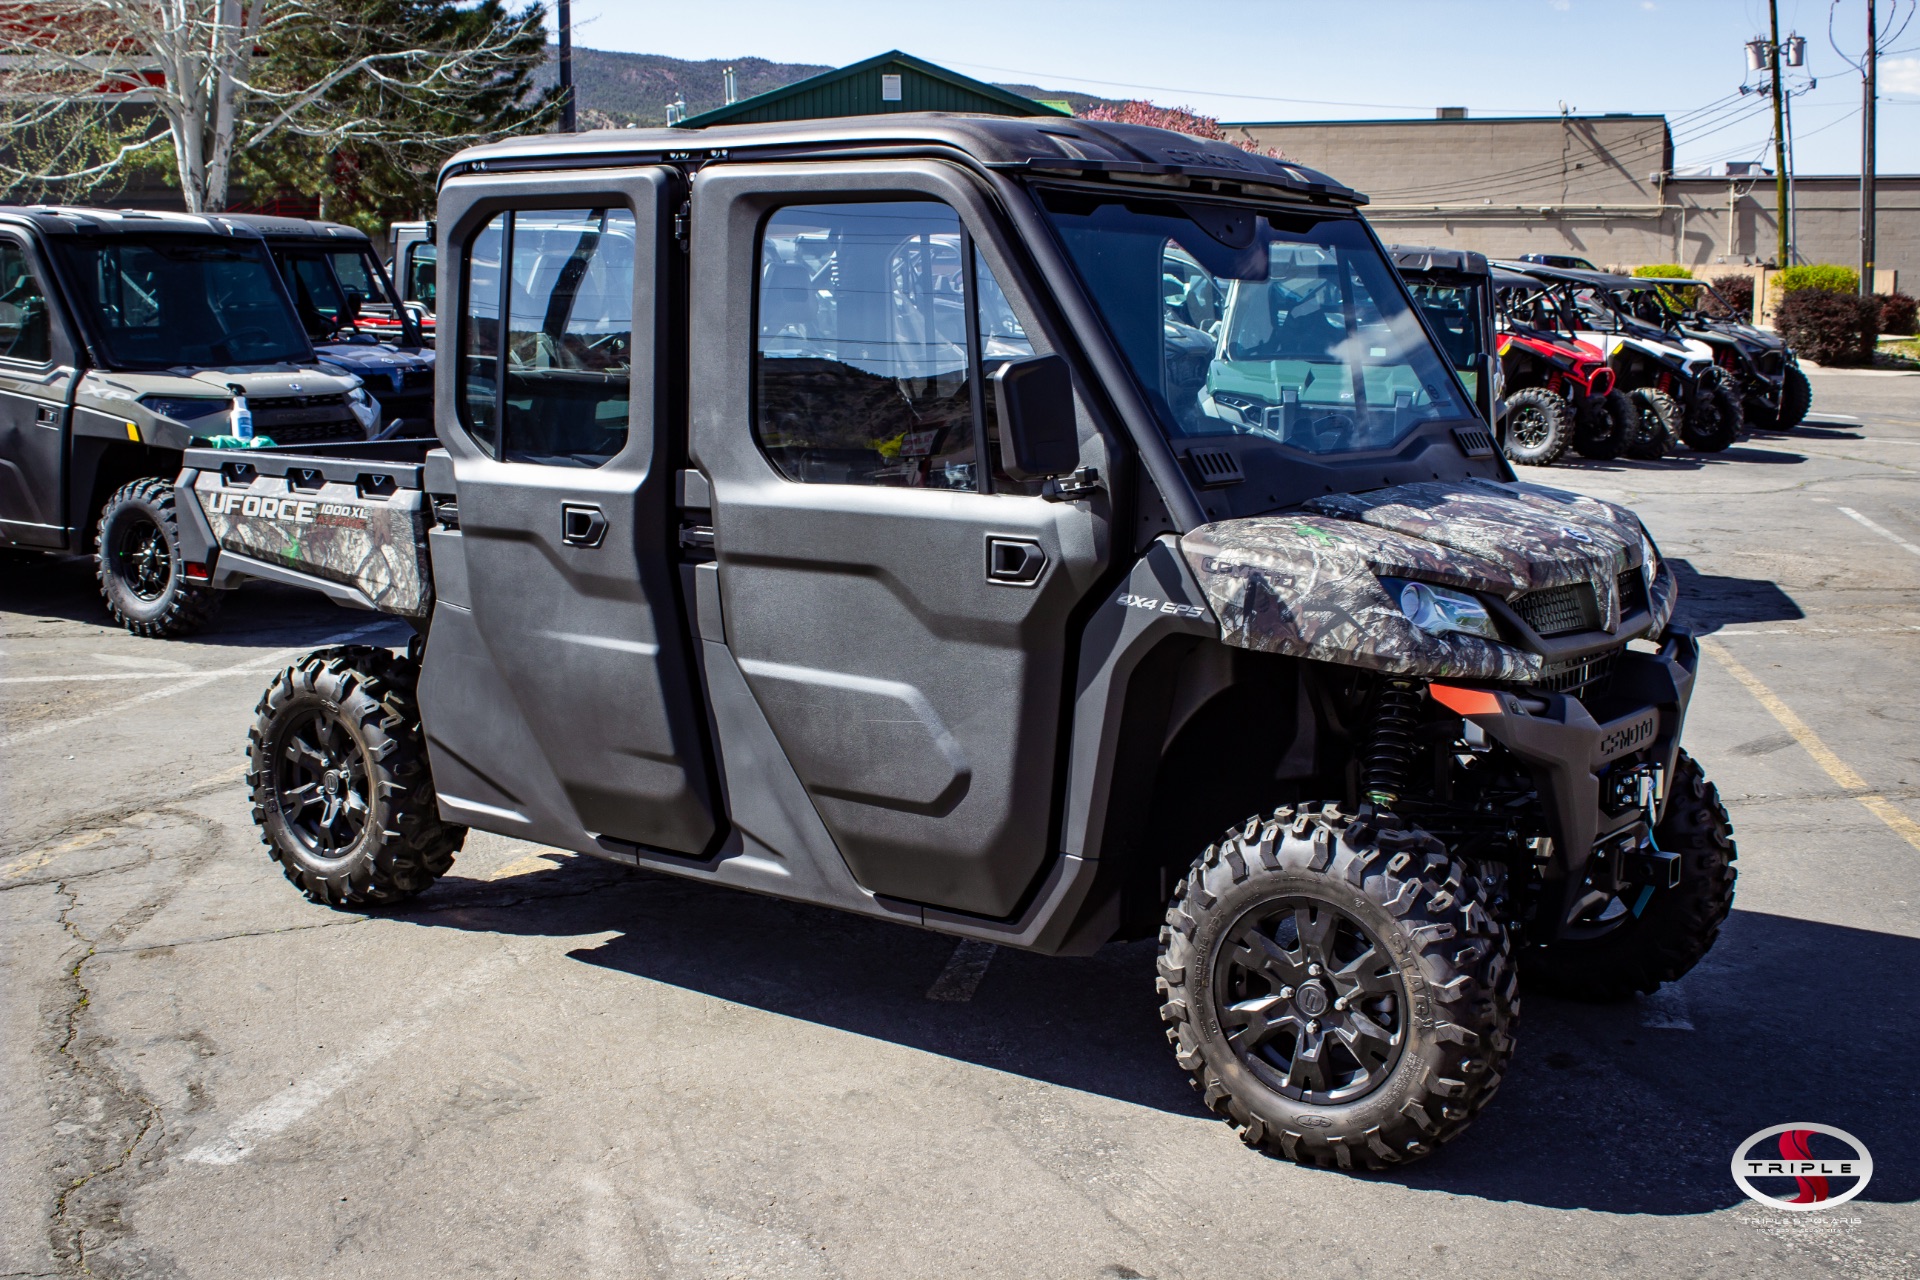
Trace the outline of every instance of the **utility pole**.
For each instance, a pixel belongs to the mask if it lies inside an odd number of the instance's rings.
[[[1872,295],[1875,256],[1876,186],[1876,169],[1877,27],[1876,0],[1867,0],[1867,44],[1864,67],[1862,162],[1860,196],[1860,290],[1863,295]]]
[[[1773,113],[1773,129],[1776,157],[1776,183],[1777,265],[1782,268],[1789,266],[1789,232],[1788,185],[1783,114],[1780,34],[1778,27],[1778,0],[1769,0],[1770,25],[1768,51]]]
[[[558,48],[558,81],[561,105],[561,132],[572,133],[577,131],[576,107],[573,75],[570,14],[571,0],[557,0]]]

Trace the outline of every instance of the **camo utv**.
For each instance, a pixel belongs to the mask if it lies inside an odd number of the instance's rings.
[[[1633,514],[1593,498],[1517,483],[1347,188],[1299,165],[1156,129],[1076,121],[903,114],[797,123],[529,137],[461,153],[442,172],[437,220],[447,359],[438,363],[437,449],[188,457],[198,561],[215,584],[271,575],[407,619],[419,634],[404,656],[360,646],[312,653],[276,677],[259,707],[247,784],[270,855],[317,904],[387,905],[431,889],[471,827],[1008,947],[1082,956],[1115,939],[1158,939],[1154,981],[1173,1051],[1207,1101],[1254,1146],[1300,1162],[1369,1169],[1419,1158],[1467,1127],[1507,1071],[1522,984],[1607,999],[1672,981],[1706,952],[1729,908],[1734,847],[1716,791],[1680,746],[1698,649],[1673,622],[1676,579]]]

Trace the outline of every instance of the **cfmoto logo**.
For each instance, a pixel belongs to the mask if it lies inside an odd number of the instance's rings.
[[[1584,544],[1593,542],[1591,535],[1585,531],[1571,526],[1563,526],[1562,533],[1573,540]]]
[[[1872,1178],[1872,1158],[1862,1142],[1840,1128],[1812,1123],[1793,1123],[1774,1126],[1751,1135],[1736,1147],[1732,1163],[1733,1180],[1748,1197],[1765,1206],[1792,1211],[1815,1211],[1831,1208],[1858,1196]]]

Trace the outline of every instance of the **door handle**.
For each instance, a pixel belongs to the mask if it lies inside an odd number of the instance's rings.
[[[1038,582],[1047,564],[1046,554],[1038,542],[1030,539],[1010,538],[989,535],[986,540],[986,578],[992,584],[1015,586],[1032,586]]]
[[[607,521],[603,513],[597,506],[577,503],[562,503],[562,542],[568,545],[589,548],[598,547],[603,543],[607,528]]]
[[[36,422],[45,425],[53,425],[59,422],[61,414],[60,407],[43,404],[37,408]]]

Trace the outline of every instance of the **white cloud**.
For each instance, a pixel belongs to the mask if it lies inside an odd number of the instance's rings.
[[[1881,61],[1877,68],[1882,92],[1920,95],[1920,58],[1894,58]]]

